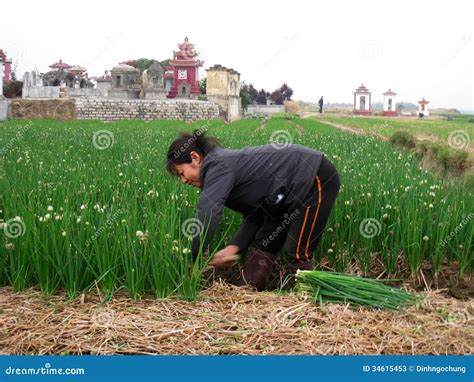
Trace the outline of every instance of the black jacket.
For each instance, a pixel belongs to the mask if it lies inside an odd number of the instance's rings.
[[[274,218],[281,216],[286,212],[295,209],[309,192],[314,183],[324,154],[300,145],[289,145],[283,148],[278,148],[271,145],[265,145],[235,150],[216,148],[206,155],[202,163],[200,178],[202,187],[197,216],[203,226],[205,234],[203,249],[207,248],[219,223],[224,206],[243,214],[244,220],[239,229],[229,244],[238,245],[243,252],[252,242],[265,217]],[[199,251],[201,238],[198,236],[193,239],[192,248],[192,253],[195,259]]]

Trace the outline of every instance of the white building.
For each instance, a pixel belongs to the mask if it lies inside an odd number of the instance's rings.
[[[419,105],[418,110],[418,116],[421,117],[428,117],[429,115],[428,105],[429,101],[425,100],[424,96],[423,99],[419,101],[418,100]]]
[[[387,92],[383,93],[384,98],[383,101],[383,115],[386,116],[395,116],[397,115],[395,98],[397,95],[397,93],[393,92],[390,88]]]
[[[371,93],[362,83],[361,86],[353,92],[354,96],[354,113],[360,115],[369,115],[372,113],[371,104]]]

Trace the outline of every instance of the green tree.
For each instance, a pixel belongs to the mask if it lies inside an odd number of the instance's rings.
[[[207,77],[205,77],[200,80],[198,84],[201,94],[206,94],[207,86]]]
[[[16,80],[17,82],[16,70],[17,72],[17,64],[16,62],[13,68],[12,67],[11,76],[11,81],[15,82]]]
[[[256,98],[257,103],[261,105],[265,105],[267,100],[267,92],[263,89],[262,89],[258,92],[257,96],[257,100]]]
[[[247,110],[248,105],[252,103],[252,99],[250,94],[249,91],[249,86],[243,82],[241,83],[240,92],[239,96],[240,94],[242,104],[242,108],[245,110]]]
[[[155,60],[153,59],[143,58],[142,58],[135,60],[136,69],[137,68],[142,72],[143,72],[148,69]]]
[[[281,87],[277,89],[271,94],[271,98],[274,103],[278,105],[282,105],[285,100],[291,100],[291,96],[293,95],[293,91],[285,82]]]
[[[251,98],[252,103],[257,102],[258,92],[259,91],[255,88],[253,84],[249,84],[248,88],[248,92]]]

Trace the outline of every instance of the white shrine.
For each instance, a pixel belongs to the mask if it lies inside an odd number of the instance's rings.
[[[383,115],[386,116],[395,116],[397,115],[395,98],[397,95],[397,93],[393,92],[390,88],[387,92],[383,93],[384,98],[383,101]]]
[[[429,101],[425,100],[424,96],[423,99],[419,101],[418,102],[419,106],[418,107],[418,116],[421,117],[428,117],[429,115],[428,105]]]
[[[353,92],[354,96],[354,113],[360,115],[369,115],[372,113],[371,104],[371,93],[362,83],[361,86]]]

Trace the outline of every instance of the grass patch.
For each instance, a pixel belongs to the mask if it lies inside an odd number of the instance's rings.
[[[280,113],[276,113],[272,115],[272,118],[275,118],[289,120],[295,120],[299,118],[299,115],[296,113],[286,112],[282,112]]]

